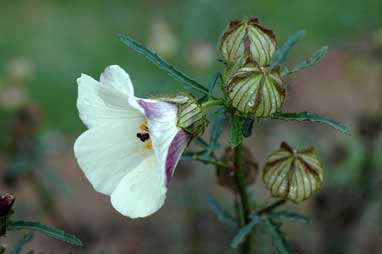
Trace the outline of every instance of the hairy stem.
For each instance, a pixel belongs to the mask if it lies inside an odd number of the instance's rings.
[[[242,205],[240,220],[241,228],[247,224],[251,222],[249,216],[251,214],[251,210],[249,200],[248,194],[246,190],[244,174],[242,167],[242,145],[240,144],[234,148],[234,152],[235,174],[235,179],[238,190],[238,192],[240,199],[241,207]],[[241,254],[250,254],[252,251],[252,238],[250,234],[244,242],[241,247]]]

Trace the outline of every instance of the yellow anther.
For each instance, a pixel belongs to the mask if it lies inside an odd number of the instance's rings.
[[[153,145],[152,146],[152,142],[150,141],[149,141],[145,143],[145,147],[147,150],[151,150]]]
[[[147,121],[146,120],[141,124],[140,124],[139,128],[142,130],[148,131],[147,125]]]

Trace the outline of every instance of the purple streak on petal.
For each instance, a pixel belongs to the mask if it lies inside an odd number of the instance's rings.
[[[166,167],[166,187],[169,187],[173,174],[175,168],[182,154],[189,144],[191,140],[192,136],[181,129],[176,135],[171,144],[169,148],[166,160],[165,169]]]
[[[177,111],[177,106],[173,104],[165,102],[158,101],[154,101],[156,102],[140,99],[139,98],[138,103],[144,110],[145,112],[145,117],[149,119],[150,120],[159,120],[165,116],[167,114],[172,111]]]

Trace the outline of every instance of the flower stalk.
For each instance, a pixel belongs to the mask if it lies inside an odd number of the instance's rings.
[[[204,102],[201,106],[201,107],[204,111],[205,109],[213,106],[217,106],[224,105],[224,100],[220,99],[216,99],[214,100],[210,100],[206,102]]]

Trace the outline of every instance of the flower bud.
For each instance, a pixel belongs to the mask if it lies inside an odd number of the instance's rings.
[[[163,98],[159,98],[159,100],[176,104],[178,107],[178,119],[177,126],[181,128],[192,135],[195,136],[201,135],[204,131],[204,130],[208,123],[205,113],[202,109],[201,106],[193,96],[188,94],[181,94],[174,97]]]
[[[295,202],[299,202],[309,198],[315,191],[319,189],[323,180],[322,168],[317,158],[314,148],[310,148],[299,151],[296,151],[287,144],[283,142],[281,145],[280,149],[270,155],[267,160],[263,173],[263,181],[274,197],[279,197],[291,200]]]
[[[14,196],[13,195],[6,193],[8,194],[0,194],[0,236],[3,236],[6,232],[6,230],[7,216],[11,209],[15,200]]]
[[[221,161],[225,162],[230,168],[216,167],[216,173],[218,184],[229,189],[233,191],[238,191],[237,188],[234,173],[235,175],[235,170],[233,162],[234,160],[234,151],[231,147],[227,147],[221,159]],[[254,183],[257,175],[258,168],[258,164],[254,157],[251,154],[248,148],[243,147],[243,154],[242,167],[244,175],[246,185],[250,185]]]
[[[226,87],[228,95],[232,102],[232,106],[238,110],[242,114],[247,116],[254,115],[257,117],[268,117],[279,110],[283,105],[285,97],[285,89],[278,68],[270,70],[264,68],[253,62],[247,62],[246,64],[235,72],[233,76],[228,82]]]
[[[14,196],[12,194],[6,193],[8,194],[0,194],[0,217],[6,216],[12,207],[15,200]]]
[[[247,20],[237,20],[231,21],[228,30],[223,35],[221,40],[220,47],[224,60],[230,65],[237,64],[242,66],[248,57],[259,64],[261,66],[265,66],[269,63],[273,56],[276,48],[276,38],[272,30],[261,27],[257,18],[252,18]]]

